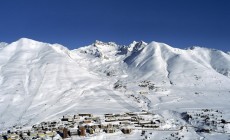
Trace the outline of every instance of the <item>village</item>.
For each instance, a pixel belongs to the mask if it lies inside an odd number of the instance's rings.
[[[7,140],[31,139],[43,140],[44,139],[70,139],[76,137],[88,137],[97,135],[101,133],[114,133],[120,131],[124,134],[131,134],[133,130],[137,129],[144,131],[141,133],[145,133],[145,129],[161,129],[161,127],[165,122],[161,116],[144,111],[140,112],[131,112],[119,114],[112,114],[96,115],[84,113],[85,114],[66,115],[59,119],[59,120],[43,122],[34,125],[29,129],[24,129],[20,127],[16,126],[6,132],[0,133],[0,139]]]
[[[198,111],[185,112],[181,114],[184,121],[188,122],[188,125],[186,126],[178,122],[178,120],[171,121],[169,125],[169,120],[162,117],[162,116],[145,111],[137,112],[129,112],[117,114],[109,114],[95,115],[87,113],[81,113],[74,115],[65,115],[60,118],[56,120],[50,121],[44,121],[40,123],[36,124],[29,128],[25,128],[18,126],[14,126],[10,129],[4,132],[0,132],[0,140],[28,140],[32,139],[39,140],[45,140],[78,139],[92,137],[102,134],[111,134],[115,133],[120,132],[124,135],[132,134],[133,131],[137,130],[141,131],[141,136],[145,136],[145,133],[150,130],[157,131],[162,131],[173,132],[170,136],[174,137],[174,133],[176,134],[183,129],[187,129],[188,127],[192,127],[199,133],[209,133],[213,132],[224,133],[229,134],[229,130],[225,130],[224,127],[226,127],[230,124],[222,118],[221,112],[217,110],[215,111],[213,110],[203,109]]]

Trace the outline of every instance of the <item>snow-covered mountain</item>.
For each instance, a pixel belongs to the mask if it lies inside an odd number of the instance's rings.
[[[230,54],[221,51],[198,47],[194,47],[187,49],[181,49],[175,48],[163,43],[154,42],[148,43],[135,41],[128,46],[122,46],[112,42],[106,43],[97,41],[91,45],[73,50],[69,50],[63,46],[58,44],[49,44],[36,41],[29,39],[23,38],[10,44],[0,42],[0,129],[4,129],[16,125],[23,125],[27,126],[45,120],[58,118],[65,114],[73,114],[79,112],[86,112],[99,114],[146,110],[163,114],[168,110],[180,112],[193,109],[206,108],[217,108],[225,111],[226,117],[229,118],[230,80]]]
[[[0,42],[0,49],[8,45],[8,44],[4,42]]]

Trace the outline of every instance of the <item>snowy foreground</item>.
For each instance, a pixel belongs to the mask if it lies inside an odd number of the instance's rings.
[[[144,42],[134,42],[128,46],[121,46],[112,42],[106,43],[97,41],[91,45],[74,50],[69,50],[63,46],[58,44],[51,44],[39,42],[32,40],[24,38],[10,44],[4,43],[0,43],[0,133],[16,127],[29,128],[35,124],[50,121],[60,118],[65,115],[70,115],[80,113],[89,113],[97,115],[122,113],[129,112],[140,112],[143,110],[161,116],[165,122],[168,122],[164,129],[173,127],[174,122],[187,127],[185,129],[181,129],[174,132],[170,131],[159,131],[154,129],[148,130],[142,135],[142,130],[134,129],[131,134],[124,134],[120,131],[111,134],[101,133],[97,135],[86,137],[76,137],[76,139],[188,139],[230,139],[230,76],[230,55],[221,51],[198,47],[194,47],[186,49],[180,49],[171,47],[163,43],[153,42],[148,44]]]

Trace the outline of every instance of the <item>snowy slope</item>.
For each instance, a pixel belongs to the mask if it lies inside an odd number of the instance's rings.
[[[17,124],[32,124],[49,117],[60,116],[67,113],[74,113],[79,110],[82,112],[88,112],[87,109],[94,111],[95,104],[87,105],[92,100],[96,103],[98,109],[102,108],[105,110],[101,113],[105,113],[109,111],[114,111],[109,108],[103,102],[107,101],[108,96],[114,96],[113,98],[124,104],[118,104],[112,100],[110,101],[112,106],[114,103],[114,110],[124,108],[125,112],[130,105],[125,101],[119,100],[123,98],[116,95],[110,88],[110,86],[105,86],[109,83],[107,78],[101,78],[98,74],[88,70],[86,64],[82,64],[73,60],[70,56],[72,53],[62,46],[55,44],[53,45],[39,42],[24,38],[10,44],[2,49],[0,53],[0,66],[1,70],[0,87],[1,98],[0,103],[1,108],[0,113],[0,124],[1,128],[8,127]],[[105,95],[107,91],[111,92],[111,95]],[[100,94],[95,95],[93,94],[100,91]]]
[[[229,78],[230,65],[229,61],[230,57],[226,53],[219,51],[211,50],[204,48],[197,48],[190,50],[183,50],[171,47],[167,45],[162,43],[152,42],[142,49],[137,52],[131,54],[124,60],[128,65],[133,70],[139,75],[137,78],[150,79],[156,81],[154,82],[158,82],[165,83],[163,82],[174,84],[174,85],[178,83],[178,86],[191,86],[194,82],[195,84],[200,83],[199,86],[204,86],[207,84],[211,84],[216,85],[215,77],[221,77],[222,80],[224,80],[224,83],[229,82]],[[224,88],[228,88],[229,85],[223,84]],[[215,78],[211,81],[210,78]]]
[[[65,114],[74,114],[80,112],[86,112],[99,114],[108,113],[115,113],[146,110],[163,114],[168,110],[172,110],[181,112],[193,109],[206,108],[217,108],[225,111],[227,118],[230,118],[228,106],[230,105],[229,99],[230,83],[230,55],[218,50],[213,50],[205,48],[195,47],[185,50],[172,47],[164,43],[152,42],[148,44],[144,42],[134,42],[127,46],[122,46],[112,42],[106,43],[97,41],[91,45],[74,50],[69,50],[63,46],[58,44],[51,44],[39,42],[29,39],[23,38],[13,43],[0,45],[0,129],[4,129],[16,125],[23,125],[28,126],[41,121],[60,117]]]

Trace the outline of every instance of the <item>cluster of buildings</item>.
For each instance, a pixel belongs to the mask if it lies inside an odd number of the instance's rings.
[[[143,111],[144,112],[133,112],[118,114],[107,114],[95,116],[91,114],[87,114],[67,115],[63,116],[61,119],[53,121],[42,122],[38,124],[33,125],[31,129],[25,129],[19,128],[15,126],[12,130],[9,130],[0,134],[0,139],[8,140],[31,139],[35,139],[39,140],[46,139],[66,139],[74,137],[85,137],[94,136],[100,133],[114,133],[120,131],[125,134],[129,134],[135,129],[158,129],[165,121],[158,115]]]
[[[16,126],[9,130],[4,132],[0,133],[0,140],[21,140],[19,139],[28,140],[32,139],[41,140],[54,140],[69,139],[85,137],[91,137],[96,136],[102,133],[112,133],[121,132],[124,134],[131,134],[133,130],[142,130],[143,133],[147,130],[161,130],[171,131],[171,128],[165,128],[167,125],[167,120],[165,121],[161,116],[144,111],[140,112],[130,112],[118,114],[112,114],[96,115],[84,113],[84,114],[69,115],[65,115],[61,118],[57,120],[43,122],[36,124],[29,128],[23,128]],[[229,133],[230,123],[222,118],[222,112],[215,110],[211,110],[205,109],[198,111],[193,111],[182,113],[182,119],[186,120],[191,126],[189,127],[194,127],[197,132],[204,132],[208,133],[212,131],[224,133]],[[174,127],[173,132],[179,130]],[[177,125],[178,128],[181,125]]]

